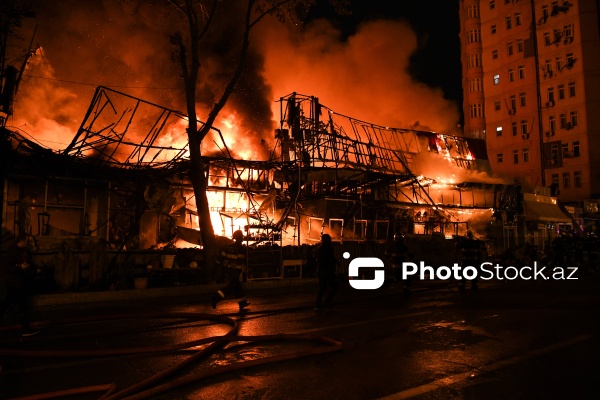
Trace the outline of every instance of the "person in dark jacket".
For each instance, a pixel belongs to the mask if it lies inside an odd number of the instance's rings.
[[[29,298],[32,293],[32,280],[30,262],[30,253],[28,247],[28,236],[24,234],[19,234],[15,243],[7,249],[2,265],[0,280],[4,289],[0,293],[4,294],[0,307],[0,318],[2,318],[7,310],[11,305],[16,304],[19,312],[22,331],[21,336],[30,336],[39,332],[32,329],[30,324]]]
[[[458,262],[461,267],[465,268],[468,266],[473,266],[479,271],[483,260],[482,247],[482,242],[474,238],[473,232],[467,230],[466,238],[458,244]],[[464,290],[466,286],[467,279],[463,276],[459,283],[459,289]],[[475,279],[471,280],[471,289],[478,289],[478,280],[476,276]]]
[[[336,269],[337,261],[334,252],[331,235],[327,234],[323,234],[321,238],[321,243],[316,252],[317,270],[319,285],[315,308],[316,311],[322,311],[325,307],[329,306],[338,289],[338,283]],[[329,288],[329,292],[323,301],[323,298]]]
[[[237,299],[240,312],[250,304],[246,297],[244,287],[240,281],[241,279],[246,257],[246,250],[243,244],[244,235],[241,230],[236,230],[232,236],[234,243],[226,248],[222,251],[220,264],[224,267],[228,282],[227,285],[212,296],[211,302],[213,309],[216,309],[217,303],[227,297],[233,297]]]

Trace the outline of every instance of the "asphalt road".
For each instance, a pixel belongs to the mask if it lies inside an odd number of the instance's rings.
[[[250,311],[239,315],[234,301],[224,301],[214,312],[207,298],[180,298],[112,304],[88,305],[36,309],[34,315],[43,332],[24,341],[11,331],[0,331],[0,395],[3,399],[57,392],[61,399],[100,399],[111,383],[115,389],[103,398],[200,399],[600,399],[598,380],[600,373],[600,277],[578,273],[578,281],[503,281],[483,282],[478,290],[459,291],[453,282],[416,282],[409,296],[393,285],[370,291],[360,291],[345,285],[340,289],[332,309],[322,312],[313,311],[314,288],[287,294],[252,293]],[[67,391],[101,385],[95,393],[67,395]]]

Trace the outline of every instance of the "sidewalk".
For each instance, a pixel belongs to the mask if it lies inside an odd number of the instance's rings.
[[[108,302],[141,300],[174,297],[201,296],[213,294],[225,285],[221,283],[219,284],[208,284],[180,286],[156,288],[88,292],[75,292],[37,295],[33,297],[32,301],[33,307],[45,307],[50,306]],[[300,279],[273,279],[245,282],[246,291],[250,293],[267,290],[271,292],[284,292],[301,290],[306,289],[316,289],[318,282],[316,278],[304,278]]]

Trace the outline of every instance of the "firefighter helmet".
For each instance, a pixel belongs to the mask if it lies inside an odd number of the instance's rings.
[[[235,241],[242,241],[244,237],[244,235],[242,231],[241,230],[237,230],[233,233],[232,238]]]

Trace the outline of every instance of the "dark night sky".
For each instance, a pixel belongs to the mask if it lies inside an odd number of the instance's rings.
[[[419,37],[419,48],[411,59],[410,74],[416,79],[429,85],[442,88],[446,97],[462,104],[462,97],[458,11],[459,5],[458,0],[432,0],[410,1],[368,0],[351,0],[352,14],[347,16],[333,16],[331,10],[320,9],[315,13],[320,16],[326,15],[336,21],[339,27],[351,35],[358,25],[366,21],[388,19],[398,20],[406,19]]]

